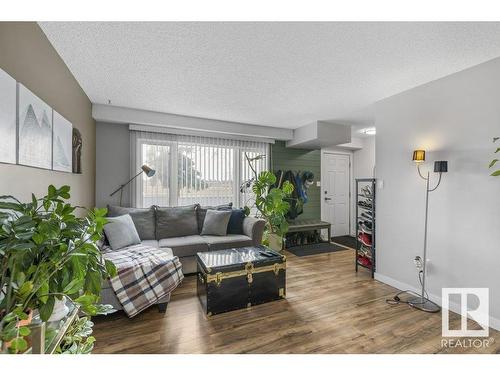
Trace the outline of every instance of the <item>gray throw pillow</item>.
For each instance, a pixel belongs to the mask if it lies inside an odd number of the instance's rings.
[[[107,217],[108,223],[104,225],[104,231],[111,247],[114,251],[128,246],[136,245],[141,243],[141,241],[131,217],[129,214],[121,216],[113,217]]]
[[[108,205],[108,211],[107,216],[110,217],[122,216],[123,215],[130,214],[135,226],[141,240],[155,240],[155,211],[154,207],[146,208],[131,208],[116,206],[112,206]]]
[[[168,238],[193,235],[199,234],[196,213],[197,205],[189,205],[191,206],[168,207],[156,207],[156,239],[158,240]]]
[[[204,221],[202,230],[201,235],[212,235],[223,236],[227,235],[227,229],[228,225],[231,215],[231,211],[223,210],[207,210]]]
[[[216,206],[199,206],[197,209],[197,216],[199,233],[201,233],[207,210],[211,209],[212,210],[231,210],[232,208],[233,203],[231,202],[229,203]]]

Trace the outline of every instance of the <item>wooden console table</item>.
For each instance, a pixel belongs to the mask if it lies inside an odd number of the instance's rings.
[[[328,242],[332,241],[331,240],[331,224],[327,222],[319,220],[311,219],[305,219],[301,220],[295,220],[289,221],[289,226],[288,233],[299,232],[314,230],[327,229],[328,231]]]

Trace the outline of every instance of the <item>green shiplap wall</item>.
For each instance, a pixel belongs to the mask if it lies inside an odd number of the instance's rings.
[[[272,171],[275,172],[279,170],[291,170],[295,173],[298,171],[311,171],[314,175],[314,184],[308,190],[308,201],[304,206],[304,211],[297,219],[321,219],[320,194],[320,187],[317,188],[316,181],[320,181],[321,165],[321,150],[313,150],[286,148],[284,141],[277,141],[275,144],[271,145],[272,149]]]

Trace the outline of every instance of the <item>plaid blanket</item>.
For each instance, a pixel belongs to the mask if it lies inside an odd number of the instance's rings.
[[[182,267],[177,256],[173,257],[163,250],[149,246],[139,244],[115,251],[113,251],[109,248],[103,249],[103,257],[113,262],[117,269],[117,275],[110,279],[110,284],[128,317],[132,317],[148,307],[157,303],[161,299],[170,293],[180,284],[183,279]]]

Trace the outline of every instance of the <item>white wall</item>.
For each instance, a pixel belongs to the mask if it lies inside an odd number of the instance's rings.
[[[354,151],[353,156],[353,170],[354,178],[374,178],[375,156],[375,136],[365,138],[361,139],[362,145],[362,149]]]
[[[440,303],[441,287],[490,287],[490,313],[493,327],[500,329],[500,178],[489,177],[488,163],[493,157],[492,136],[500,136],[500,58],[383,100],[376,105],[376,148],[377,178],[384,181],[384,188],[377,191],[377,279],[401,287],[419,285],[412,259],[422,253],[423,239],[425,186],[411,160],[413,150],[419,148],[428,150],[426,168],[431,168],[434,160],[448,160],[449,172],[444,174],[442,184],[430,197],[428,255],[429,262],[428,291]]]

